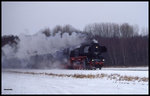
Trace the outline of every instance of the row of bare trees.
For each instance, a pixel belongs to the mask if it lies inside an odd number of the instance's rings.
[[[121,25],[114,23],[93,23],[95,24],[90,24],[86,26],[85,25],[84,32],[90,33],[95,36],[95,35],[103,37],[132,37],[138,35],[139,29],[137,25],[130,25],[127,23],[119,24]]]
[[[106,63],[105,66],[147,66],[148,64],[148,35],[145,35],[146,34],[148,34],[146,28],[144,31],[143,29],[144,36],[140,35],[139,32],[139,27],[136,25],[130,25],[127,23],[120,24],[110,23],[93,23],[95,24],[90,24],[85,27],[84,32],[87,33],[88,33],[88,38],[91,39],[95,38],[94,39],[98,40],[99,44],[105,45],[107,47],[108,51],[106,54],[103,54],[106,59]]]
[[[108,50],[108,52],[104,54],[103,54],[106,59],[105,67],[106,66],[147,66],[148,64],[148,36],[134,36],[136,37],[124,38],[119,38],[115,37],[111,38],[102,37],[100,38],[96,37],[99,43],[106,46]]]
[[[148,29],[142,29],[141,33],[145,34],[144,35],[144,36],[138,33],[140,33],[139,27],[136,25],[134,25],[134,26],[127,23],[120,24],[112,23],[96,23],[92,24],[86,25],[83,31],[81,31],[77,29],[70,25],[68,25],[62,26],[58,25],[51,30],[48,28],[47,28],[43,30],[42,31],[43,34],[48,37],[50,36],[54,36],[58,33],[60,33],[61,37],[62,37],[64,33],[69,33],[67,34],[72,35],[73,32],[85,34],[86,37],[87,35],[87,42],[88,42],[93,39],[96,39],[99,43],[100,44],[107,47],[108,52],[104,54],[102,54],[106,59],[105,67],[106,66],[147,66],[148,64],[149,59],[148,58],[148,50],[149,52],[148,45],[148,40],[149,38],[148,33]],[[2,39],[2,47],[6,44],[17,44],[16,40],[19,39],[17,36],[3,36]]]
[[[58,26],[56,26],[51,30],[48,28],[44,29],[42,32],[47,36],[55,36],[58,32],[59,34],[60,32],[61,38],[64,33],[68,33],[70,35],[74,32],[78,33],[82,31],[78,30],[72,26],[68,24],[64,26],[56,25]]]

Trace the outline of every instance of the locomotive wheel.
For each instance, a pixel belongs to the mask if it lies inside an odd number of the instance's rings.
[[[95,66],[93,69],[92,67],[92,70],[96,70]]]
[[[101,70],[101,67],[99,67],[99,70]]]
[[[88,70],[92,70],[91,66],[87,65],[86,68]]]
[[[84,59],[83,62],[83,69],[87,69],[87,59]]]
[[[73,66],[67,66],[67,69],[74,69]]]

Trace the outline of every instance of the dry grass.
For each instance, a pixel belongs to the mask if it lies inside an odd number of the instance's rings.
[[[91,79],[96,78],[106,78],[111,80],[122,81],[135,81],[142,82],[140,81],[144,82],[148,82],[149,79],[146,77],[131,76],[128,76],[124,75],[126,76],[122,76],[119,74],[110,74],[110,75],[102,73],[100,74],[86,74],[88,75],[84,74],[62,74],[48,73],[43,73],[45,72],[42,73],[28,72],[12,71],[8,71],[14,73],[28,74],[37,75],[44,75],[53,76],[62,77],[66,77],[81,78],[87,78]]]

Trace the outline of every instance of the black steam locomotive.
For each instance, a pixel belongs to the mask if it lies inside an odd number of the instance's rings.
[[[98,68],[101,69],[103,67],[105,60],[103,56],[101,54],[107,51],[107,48],[105,46],[101,46],[97,43],[92,42],[91,44],[85,44],[81,46],[80,47],[75,49],[70,52],[70,65],[67,67],[70,69],[89,69],[89,70]]]

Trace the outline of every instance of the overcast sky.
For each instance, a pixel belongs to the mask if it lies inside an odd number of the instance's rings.
[[[120,24],[126,22],[132,25],[137,24],[140,28],[147,27],[148,27],[148,2],[2,2],[2,35],[6,35],[10,34],[19,35],[20,33],[33,34],[40,31],[41,29],[48,28],[52,29],[53,28],[57,25],[64,25],[69,24],[78,29],[83,30],[84,27],[88,24],[106,22],[111,22]]]

